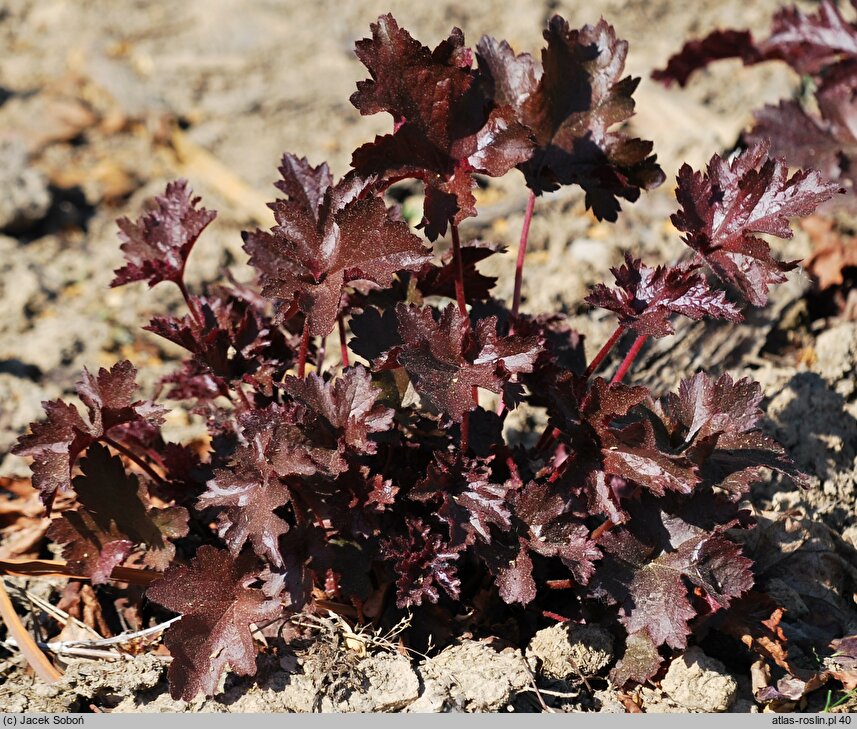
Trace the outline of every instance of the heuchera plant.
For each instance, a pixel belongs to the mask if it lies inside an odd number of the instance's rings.
[[[753,586],[752,562],[731,535],[753,523],[740,505],[751,484],[772,470],[804,482],[784,450],[759,429],[761,389],[749,380],[695,373],[664,398],[623,381],[648,338],[671,335],[674,315],[741,320],[745,303],[761,306],[794,263],[777,261],[761,234],[790,238],[789,217],[807,215],[839,189],[812,170],[793,174],[760,143],[731,161],[715,155],[704,171],[681,168],[677,181],[678,212],[671,218],[693,255],[678,265],[652,267],[631,256],[614,271],[615,285],[596,285],[587,302],[617,313],[617,330],[587,364],[579,337],[559,314],[533,315],[519,311],[527,234],[537,197],[562,185],[579,185],[595,217],[614,221],[621,205],[665,180],[648,143],[615,130],[633,114],[636,80],[622,76],[628,46],[605,21],[575,31],[559,16],[549,21],[541,61],[488,37],[471,52],[458,29],[431,51],[386,15],[356,47],[370,74],[351,99],[362,114],[390,113],[394,130],[355,150],[350,173],[337,182],[326,167],[286,153],[282,161],[272,228],[243,234],[260,288],[229,283],[191,294],[182,275],[193,245],[214,218],[182,181],[172,183],[138,221],[118,221],[126,263],[112,284],[173,282],[187,299],[187,315],[156,317],[147,328],[189,351],[181,367],[163,382],[168,398],[187,400],[208,422],[211,447],[202,461],[190,448],[163,441],[164,408],[138,396],[134,368],[128,361],[83,377],[77,389],[87,413],[59,400],[45,403],[47,418],[19,440],[15,453],[33,457],[33,482],[49,511],[58,489],[76,493],[76,508],[58,514],[51,532],[72,569],[100,584],[120,565],[149,568],[148,599],[183,616],[166,631],[173,697],[214,693],[225,665],[244,675],[256,671],[253,631],[315,605],[346,607],[357,619],[384,624],[414,610],[412,641],[424,630],[443,642],[459,625],[482,631],[513,616],[526,632],[551,619],[601,623],[626,646],[612,677],[619,686],[654,677],[669,649],[683,649],[697,625],[728,608]],[[500,176],[518,168],[531,192],[518,257],[514,298],[509,305],[492,297],[493,279],[478,273],[477,264],[503,248],[460,238],[459,224],[476,213],[475,175]],[[503,420],[522,401],[547,410],[548,427],[532,446],[507,440]],[[425,185],[424,218],[415,233],[383,196],[391,183],[417,179]],[[324,342],[338,329],[342,365],[323,368]],[[612,377],[598,374],[617,345],[627,352]],[[449,232],[451,251],[443,253],[426,244]]]

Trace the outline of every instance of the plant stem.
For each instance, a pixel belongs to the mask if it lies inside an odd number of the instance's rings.
[[[454,259],[456,267],[456,277],[455,286],[456,298],[460,314],[464,318],[468,331],[470,328],[470,321],[466,303],[464,284],[464,274],[462,254],[458,227],[450,219],[450,225]],[[478,389],[475,385],[472,389],[472,398],[475,405],[479,406],[478,393]]]
[[[59,577],[84,580],[89,580],[90,577],[70,568],[63,560],[15,558],[0,560],[0,571],[7,575],[51,577]],[[160,573],[150,570],[128,567],[115,567],[109,579],[124,582],[146,585],[162,577]]]
[[[176,282],[183,296],[190,313],[195,322],[200,328],[204,328],[204,319],[196,304],[190,295],[183,278],[179,278]]]
[[[316,370],[317,374],[321,374],[326,353],[326,346],[327,336],[321,338],[320,344],[317,351],[316,362]]]
[[[346,338],[344,321],[341,313],[338,318],[338,330],[340,342],[340,347],[342,363],[342,367],[345,368],[349,366],[350,362],[348,348]]]
[[[550,423],[548,423],[535,447],[537,452],[541,452],[550,446],[561,434],[560,428],[555,427],[551,427]]]
[[[598,368],[603,361],[619,340],[625,330],[620,324],[611,335],[609,339],[605,343],[588,366],[583,376],[588,379]]]
[[[593,531],[590,537],[591,541],[596,541],[606,532],[611,530],[615,527],[615,523],[611,520],[607,519]]]
[[[240,384],[237,384],[235,389],[238,394],[242,404],[244,406],[245,410],[249,411],[253,409],[252,403],[251,403],[246,394],[241,387]]]
[[[464,288],[464,274],[463,263],[459,233],[457,225],[450,221],[453,254],[456,268],[455,290],[458,307],[461,314],[469,324],[469,321]]]
[[[305,378],[306,363],[309,341],[309,322],[308,318],[305,318],[299,353],[298,366],[298,378]]]
[[[461,450],[462,454],[465,454],[469,445],[469,412],[464,414],[461,424]]]
[[[517,316],[520,307],[523,270],[531,221],[533,216],[536,197],[535,192],[530,191],[523,223],[518,251],[516,266],[512,307],[511,313],[513,318]]]
[[[621,382],[648,338],[647,335],[640,335],[634,342],[631,348],[628,352],[611,381],[611,384]]]
[[[571,579],[563,579],[561,580],[548,580],[544,583],[548,589],[556,590],[571,589],[575,586]]]
[[[158,483],[164,485],[168,482],[159,474],[140,456],[131,450],[126,446],[110,437],[105,435],[100,440],[125,456],[139,467]]]
[[[286,310],[280,317],[283,322],[287,321],[297,313],[299,309],[299,305],[297,301],[294,301]]]

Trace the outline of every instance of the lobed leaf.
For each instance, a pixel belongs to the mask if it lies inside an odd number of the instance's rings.
[[[133,400],[137,387],[135,379],[137,371],[129,361],[123,359],[108,370],[101,368],[95,377],[86,368],[75,390],[88,411],[88,420],[82,418],[77,408],[60,400],[42,403],[48,420],[31,424],[31,432],[20,437],[12,452],[18,456],[32,456],[33,486],[39,490],[42,501],[49,509],[57,490],[71,489],[71,471],[79,455],[93,443],[128,426],[138,425],[159,426],[167,409],[144,400]]]
[[[857,55],[857,26],[846,21],[833,0],[821,0],[817,13],[808,14],[795,7],[781,9],[774,16],[768,38],[757,41],[749,31],[716,30],[704,38],[687,42],[680,52],[670,58],[666,67],[653,73],[652,77],[668,85],[675,82],[684,87],[694,72],[715,61],[728,58],[740,58],[746,66],[770,60],[786,61],[798,74],[817,74],[826,67]]]
[[[209,697],[215,693],[221,674],[227,665],[238,675],[253,675],[256,671],[256,651],[249,626],[277,617],[282,610],[278,600],[268,600],[262,590],[247,586],[259,576],[254,559],[244,556],[235,558],[228,552],[202,544],[189,564],[170,567],[163,578],[150,586],[146,594],[149,599],[182,615],[182,619],[167,630],[164,641],[173,659],[168,672],[171,697],[191,701],[200,691]]]
[[[407,534],[400,534],[382,542],[382,553],[393,562],[394,569],[398,576],[396,581],[397,593],[396,603],[399,608],[421,605],[425,601],[437,603],[440,596],[438,587],[455,600],[460,594],[460,582],[454,562],[458,559],[458,552],[448,546],[444,540],[419,519],[407,521]]]
[[[533,131],[537,147],[528,160],[520,165],[529,186],[537,194],[556,189],[562,185],[577,184],[585,191],[587,205],[599,219],[616,220],[620,198],[634,202],[642,190],[659,186],[666,178],[656,162],[650,142],[629,137],[612,129],[630,119],[634,110],[633,93],[640,79],[622,78],[628,46],[627,42],[618,39],[612,26],[604,21],[575,30],[561,17],[553,15],[543,36],[547,42],[540,67],[529,54],[516,55],[507,43],[484,37],[477,47],[480,68],[487,79],[486,83],[498,101],[514,108],[520,121]]]
[[[416,390],[432,407],[459,422],[472,407],[472,388],[479,387],[500,393],[513,374],[530,372],[542,346],[537,337],[498,337],[496,329],[496,318],[490,317],[479,321],[475,333],[471,333],[469,321],[463,317],[455,304],[450,304],[443,310],[439,321],[435,321],[430,308],[417,308],[399,304],[396,308],[399,335],[402,342],[396,361],[407,371]]]
[[[325,165],[313,169],[306,160],[286,154],[280,169],[283,178],[278,186],[288,197],[271,204],[277,223],[269,232],[257,231],[244,234],[244,246],[263,283],[263,294],[278,299],[288,305],[294,300],[307,318],[309,333],[314,336],[327,336],[335,326],[345,286],[355,280],[368,280],[387,287],[396,271],[420,268],[431,256],[404,222],[391,218],[383,200],[373,195],[364,195],[369,181],[351,175],[334,186]]]
[[[655,646],[666,644],[674,648],[685,648],[690,630],[689,623],[698,613],[689,600],[689,587],[694,586],[705,592],[714,608],[728,607],[729,603],[752,587],[751,561],[741,555],[741,548],[717,532],[713,533],[684,521],[680,516],[668,516],[646,498],[635,507],[631,522],[606,533],[601,540],[604,555],[593,578],[596,591],[609,601],[619,605],[623,624],[630,634],[646,632]]]
[[[510,108],[496,105],[484,94],[472,65],[472,52],[464,46],[463,34],[457,28],[432,51],[414,39],[388,13],[371,25],[372,37],[357,42],[356,54],[369,71],[372,78],[358,83],[351,101],[364,116],[386,111],[393,117],[395,128],[392,134],[377,137],[353,152],[352,165],[363,176],[377,176],[390,182],[411,177],[423,181],[426,187],[423,222],[427,236],[431,241],[444,234],[450,222],[456,224],[475,213],[473,172],[499,177],[530,157],[532,149],[529,130],[518,121]]]
[[[119,458],[111,455],[106,447],[95,442],[81,461],[82,475],[74,477],[73,484],[78,504],[78,510],[64,512],[50,527],[48,534],[55,542],[64,545],[63,557],[71,568],[89,576],[95,585],[108,582],[113,569],[124,561],[136,547],[144,547],[143,565],[162,571],[166,570],[175,556],[175,546],[170,540],[188,535],[188,511],[181,507],[156,508],[148,505],[148,498],[135,476],[127,474]]]
[[[125,216],[117,221],[120,232],[121,248],[127,261],[126,265],[116,271],[111,286],[114,287],[137,281],[147,281],[150,287],[162,281],[181,283],[188,257],[199,236],[216,216],[216,212],[203,208],[196,208],[201,198],[195,197],[184,179],[167,184],[164,195],[155,197],[153,210],[132,221]]]
[[[742,296],[753,305],[762,306],[767,302],[769,286],[785,281],[784,273],[797,267],[797,262],[780,262],[773,257],[769,245],[757,235],[767,234],[783,238],[792,238],[789,217],[807,216],[837,192],[839,186],[827,182],[815,171],[798,171],[789,178],[787,165],[781,160],[768,157],[766,146],[754,146],[730,163],[717,155],[712,158],[704,172],[695,172],[686,164],[679,170],[676,196],[682,208],[670,218],[677,229],[685,234],[683,239],[711,268],[720,279],[734,285]]]
[[[587,303],[616,312],[619,316],[619,323],[627,329],[631,329],[639,335],[661,337],[673,334],[674,330],[669,320],[672,313],[678,313],[695,320],[708,316],[741,322],[742,317],[737,307],[726,299],[724,292],[711,290],[704,276],[696,270],[696,266],[675,266],[650,268],[626,252],[624,266],[611,269],[617,284],[616,288],[611,289],[603,284],[597,284],[586,299]]]

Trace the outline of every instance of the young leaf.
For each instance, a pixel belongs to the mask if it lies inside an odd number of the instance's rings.
[[[394,133],[378,137],[354,151],[352,166],[362,175],[376,175],[390,182],[410,177],[422,180],[426,187],[424,218],[426,236],[432,241],[444,233],[449,222],[458,223],[475,213],[475,199],[472,193],[474,172],[499,177],[531,156],[532,146],[528,129],[516,120],[510,107],[497,107],[483,94],[472,66],[472,52],[464,46],[463,34],[457,28],[432,51],[415,40],[388,13],[371,25],[372,37],[357,42],[356,54],[370,72],[371,79],[359,82],[351,100],[364,116],[384,111],[392,115],[395,126]]]
[[[743,320],[739,310],[726,299],[724,292],[711,290],[704,276],[693,266],[675,266],[650,268],[626,252],[624,266],[611,269],[618,287],[612,289],[603,284],[597,284],[586,299],[587,303],[616,312],[623,327],[634,330],[638,335],[661,337],[673,334],[674,330],[669,320],[672,313],[679,313],[695,320],[708,316],[736,321]]]
[[[454,562],[458,559],[458,552],[450,548],[441,537],[431,531],[431,527],[419,519],[407,521],[407,534],[394,536],[380,544],[383,555],[394,562],[394,568],[398,576],[396,582],[397,592],[396,605],[401,609],[422,604],[423,600],[436,604],[440,596],[438,588],[443,589],[452,599],[457,599],[460,591],[460,583]]]
[[[107,582],[114,567],[118,565],[138,546],[146,547],[143,564],[162,571],[167,569],[175,554],[175,545],[169,540],[185,536],[188,532],[188,512],[182,507],[155,508],[147,505],[145,494],[135,476],[127,474],[120,459],[111,455],[106,447],[94,443],[80,463],[83,474],[74,478],[73,485],[79,506],[76,511],[66,511],[52,524],[48,534],[57,543],[64,544],[63,556],[71,568],[90,576],[94,585]]]
[[[191,701],[200,691],[211,697],[215,692],[221,675],[227,664],[238,675],[253,675],[256,671],[256,652],[249,626],[275,617],[283,611],[278,600],[267,600],[262,590],[246,586],[259,577],[254,558],[245,556],[235,559],[226,551],[205,545],[199,547],[189,566],[177,565],[170,568],[163,578],[148,588],[146,597],[166,608],[182,614],[182,619],[167,630],[164,641],[173,658],[168,671],[171,697]]]
[[[304,379],[289,376],[283,382],[282,389],[306,410],[300,422],[305,433],[321,447],[329,441],[331,449],[343,453],[347,451],[363,454],[373,454],[377,444],[370,438],[370,434],[388,431],[393,422],[395,411],[377,402],[381,393],[373,384],[370,373],[360,364],[345,370],[342,376],[332,381],[324,381],[322,377],[312,373]]]
[[[88,421],[83,419],[76,407],[58,400],[42,403],[48,420],[31,424],[31,433],[21,436],[12,452],[18,456],[32,456],[33,485],[39,490],[43,502],[49,509],[57,489],[68,489],[71,485],[71,470],[79,455],[94,442],[128,426],[143,424],[155,427],[163,422],[164,408],[147,401],[133,399],[137,388],[135,380],[137,371],[128,360],[117,362],[109,371],[102,367],[96,377],[85,370],[75,389],[88,410]]]
[[[490,470],[477,460],[450,457],[445,454],[435,457],[435,461],[429,465],[425,478],[421,479],[410,492],[409,496],[414,500],[437,503],[435,514],[448,525],[450,537],[449,542],[452,547],[465,546],[477,539],[489,545],[492,541],[490,524],[502,531],[511,529],[510,494],[520,485],[513,480],[502,483],[492,483]]]
[[[767,303],[769,285],[785,281],[784,273],[796,267],[796,262],[783,263],[773,258],[769,245],[755,234],[763,233],[785,238],[792,238],[789,217],[808,215],[837,192],[839,186],[824,181],[816,171],[799,171],[789,178],[787,165],[781,160],[768,158],[766,146],[754,146],[731,162],[715,155],[708,164],[705,173],[695,172],[686,164],[679,170],[676,196],[682,208],[670,218],[676,228],[685,234],[683,239],[711,268],[719,278],[734,285],[745,299],[757,307]]]
[[[520,166],[526,177],[528,186],[537,193],[553,190],[562,185],[577,184],[585,191],[587,205],[599,219],[616,221],[620,198],[634,202],[642,190],[657,187],[666,179],[651,152],[653,144],[610,130],[631,118],[634,108],[633,93],[640,79],[622,78],[628,47],[627,42],[617,39],[614,29],[602,19],[597,25],[574,30],[560,16],[553,16],[544,35],[548,45],[543,52],[541,68],[528,54],[516,56],[508,44],[487,37],[482,39],[477,48],[480,66],[498,102],[514,107],[521,122],[533,131],[537,146],[530,159]]]
[[[237,557],[246,542],[250,541],[257,555],[268,560],[275,567],[283,567],[283,560],[278,543],[279,538],[289,530],[289,524],[275,513],[276,509],[288,503],[291,498],[288,488],[281,482],[267,458],[266,450],[270,445],[269,440],[272,430],[257,434],[251,443],[237,451],[230,468],[216,470],[213,478],[207,483],[207,491],[200,496],[197,502],[198,508],[222,507],[218,522],[218,531],[233,555]]]
[[[170,397],[181,399],[186,397],[201,398],[227,394],[229,385],[239,383],[246,377],[264,373],[279,380],[292,363],[293,351],[281,330],[269,319],[247,301],[234,296],[224,297],[194,298],[199,318],[189,315],[182,317],[154,317],[146,329],[188,350],[194,357],[177,373],[170,375],[161,382],[171,384]]]
[[[663,496],[666,491],[674,491],[687,494],[692,492],[701,481],[694,463],[682,454],[675,454],[660,448],[651,423],[647,421],[633,423],[623,428],[606,428],[601,433],[603,465],[606,472],[643,486],[658,496]]]
[[[134,221],[124,217],[117,221],[120,231],[121,248],[127,261],[125,266],[116,270],[111,286],[115,287],[133,282],[147,280],[150,287],[162,281],[181,283],[187,259],[193,246],[201,233],[216,216],[216,212],[197,207],[201,198],[193,196],[186,180],[179,180],[168,184],[164,195],[155,197],[155,209]]]
[[[327,336],[335,327],[344,287],[351,281],[368,280],[387,287],[396,271],[417,269],[432,258],[405,222],[392,219],[382,199],[373,195],[362,196],[368,182],[352,175],[333,186],[325,165],[314,169],[304,160],[285,154],[280,171],[283,178],[278,187],[289,197],[271,204],[277,223],[269,232],[244,233],[244,246],[263,283],[263,293],[289,304],[295,299],[307,318],[311,336]]]

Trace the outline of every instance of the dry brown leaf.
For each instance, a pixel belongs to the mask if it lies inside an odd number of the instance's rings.
[[[49,87],[34,95],[17,96],[4,103],[3,116],[5,129],[15,131],[3,132],[0,136],[14,136],[22,141],[30,155],[37,156],[48,146],[60,142],[68,142],[78,137],[81,133],[97,124],[98,116],[96,112],[79,98],[73,85],[69,84],[71,88],[65,93],[55,88]]]
[[[804,262],[804,266],[818,281],[821,290],[844,283],[842,272],[845,267],[857,267],[857,237],[845,234],[838,230],[833,220],[816,216],[802,220],[801,225],[809,235],[813,246],[813,252]]]
[[[44,518],[44,508],[39,499],[37,491],[32,487],[29,479],[0,477],[0,560],[14,557],[37,556],[40,550],[41,542],[50,523],[50,519]]]

